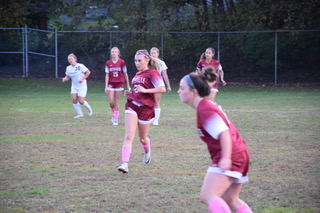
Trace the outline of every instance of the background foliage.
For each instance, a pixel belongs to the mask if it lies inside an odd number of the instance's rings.
[[[295,0],[290,1],[284,0],[275,1],[271,0],[184,0],[153,0],[149,1],[139,0],[107,0],[103,1],[93,0],[42,0],[38,1],[30,0],[3,0],[0,6],[0,27],[22,27],[26,25],[32,28],[45,30],[74,31],[78,30],[95,31],[113,31],[112,35],[105,33],[86,33],[77,35],[76,33],[59,33],[59,75],[63,75],[67,63],[64,59],[68,53],[73,52],[96,74],[91,77],[103,78],[104,62],[110,57],[109,52],[110,46],[118,46],[122,51],[123,56],[134,73],[133,55],[136,50],[143,48],[150,49],[153,45],[164,49],[163,58],[168,65],[171,77],[178,80],[182,74],[193,70],[202,52],[209,46],[218,49],[217,34],[206,34],[213,32],[247,31],[292,30],[315,30],[320,29],[320,1],[316,0],[299,1]],[[269,83],[273,81],[274,58],[274,33],[249,33],[247,34],[222,34],[221,39],[221,55],[220,59],[229,82],[258,82]],[[318,59],[320,37],[319,32],[288,32],[279,34],[278,43],[278,61],[279,77],[282,83],[319,83],[319,69],[320,63]],[[38,33],[30,32],[29,41],[30,50],[48,54],[54,54],[54,37],[52,33]],[[44,77],[53,76],[54,59],[31,56],[32,76],[40,76]],[[1,42],[0,51],[21,51],[21,32],[0,31]],[[12,70],[20,70],[12,67],[20,57],[16,55],[0,55],[0,76],[16,76]],[[203,34],[182,34],[182,32],[200,32]],[[161,33],[165,42],[161,43]]]

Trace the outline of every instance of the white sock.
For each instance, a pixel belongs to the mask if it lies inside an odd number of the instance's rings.
[[[159,121],[161,110],[161,108],[155,108],[154,110],[155,114],[154,121],[157,122]]]
[[[77,104],[73,104],[75,110],[78,116],[79,115],[83,115],[80,104],[78,102]]]
[[[84,104],[81,106],[87,107],[85,108],[89,111],[87,112],[92,112],[92,108],[91,107],[86,100],[85,102],[84,100]]]

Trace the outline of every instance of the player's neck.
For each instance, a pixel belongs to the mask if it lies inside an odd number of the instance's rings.
[[[208,58],[210,59],[206,59],[204,60],[208,63],[211,62],[212,58]]]

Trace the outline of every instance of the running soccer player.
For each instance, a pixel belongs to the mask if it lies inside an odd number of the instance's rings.
[[[125,90],[125,93],[127,100],[125,107],[125,136],[122,151],[122,164],[118,168],[119,172],[128,173],[129,170],[128,165],[132,148],[132,143],[138,126],[139,139],[144,152],[143,163],[145,164],[149,164],[151,160],[151,152],[150,139],[148,138],[148,134],[151,121],[154,116],[155,97],[154,96],[155,93],[162,93],[166,91],[162,77],[160,75],[157,62],[154,58],[150,56],[147,50],[138,50],[135,55],[135,64],[138,71],[132,80],[132,91]]]
[[[220,77],[223,86],[227,85],[226,84],[226,82],[224,80],[224,72],[220,63],[220,62],[214,59],[215,52],[214,48],[208,47],[204,53],[202,53],[199,61],[197,64],[197,69],[203,70],[206,67],[210,66],[214,68],[214,72],[217,74],[218,78],[216,82],[211,89],[211,91],[209,97],[210,100],[214,101],[215,98],[218,91],[218,87],[219,79]]]
[[[85,107],[88,111],[88,115],[91,116],[93,113],[91,107],[85,99],[87,92],[87,82],[86,80],[89,76],[91,72],[90,71],[87,67],[80,63],[77,63],[77,57],[72,53],[68,55],[68,61],[70,65],[66,68],[65,76],[62,80],[62,82],[66,82],[67,81],[71,78],[72,82],[71,91],[71,97],[73,104],[75,110],[77,114],[74,118],[79,118],[83,117],[83,113],[81,107],[81,106]]]
[[[165,82],[167,87],[166,89],[169,93],[171,90],[170,82],[169,80],[167,72],[168,67],[167,66],[164,61],[159,58],[160,51],[159,50],[157,47],[152,47],[150,51],[150,55],[155,58],[159,65],[160,69],[160,74]],[[157,93],[156,95],[155,93],[155,98],[156,102],[155,107],[155,116],[152,123],[154,125],[159,125],[159,120],[161,112],[160,103],[162,95],[162,93]]]
[[[222,110],[220,106],[204,97],[209,95],[212,84],[217,80],[217,76],[212,71],[212,67],[207,67],[202,72],[198,71],[187,75],[182,78],[180,82],[180,86],[178,92],[181,101],[189,105],[196,110],[197,120],[197,130],[199,136],[207,145],[212,161],[207,171],[202,187],[200,195],[201,201],[207,205],[210,212],[221,213],[219,212],[227,213],[231,212],[242,213],[253,213],[248,205],[238,197],[239,196],[243,183],[248,181],[249,159],[249,153],[245,142],[236,128],[231,122]]]
[[[131,90],[129,82],[129,77],[128,77],[126,64],[124,60],[120,59],[120,52],[119,48],[115,47],[113,47],[110,51],[111,55],[111,59],[107,61],[106,60],[105,67],[105,92],[108,96],[109,100],[109,104],[112,112],[112,118],[111,123],[114,125],[118,125],[118,121],[120,114],[119,107],[119,103],[122,92],[124,89],[124,82],[128,83],[127,84],[127,90]]]

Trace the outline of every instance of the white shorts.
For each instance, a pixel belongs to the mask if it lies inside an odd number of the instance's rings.
[[[76,94],[81,97],[86,97],[87,91],[87,85],[84,85],[80,87],[73,87],[72,85],[71,90],[71,94]]]
[[[218,92],[218,89],[214,88],[211,88],[210,91],[214,91]]]
[[[222,171],[220,168],[213,165],[214,166],[210,166],[207,170],[207,173],[215,173],[222,174],[226,176],[234,178],[233,183],[244,183],[249,181],[248,174],[247,176],[243,176],[240,172],[227,170],[226,171]]]

